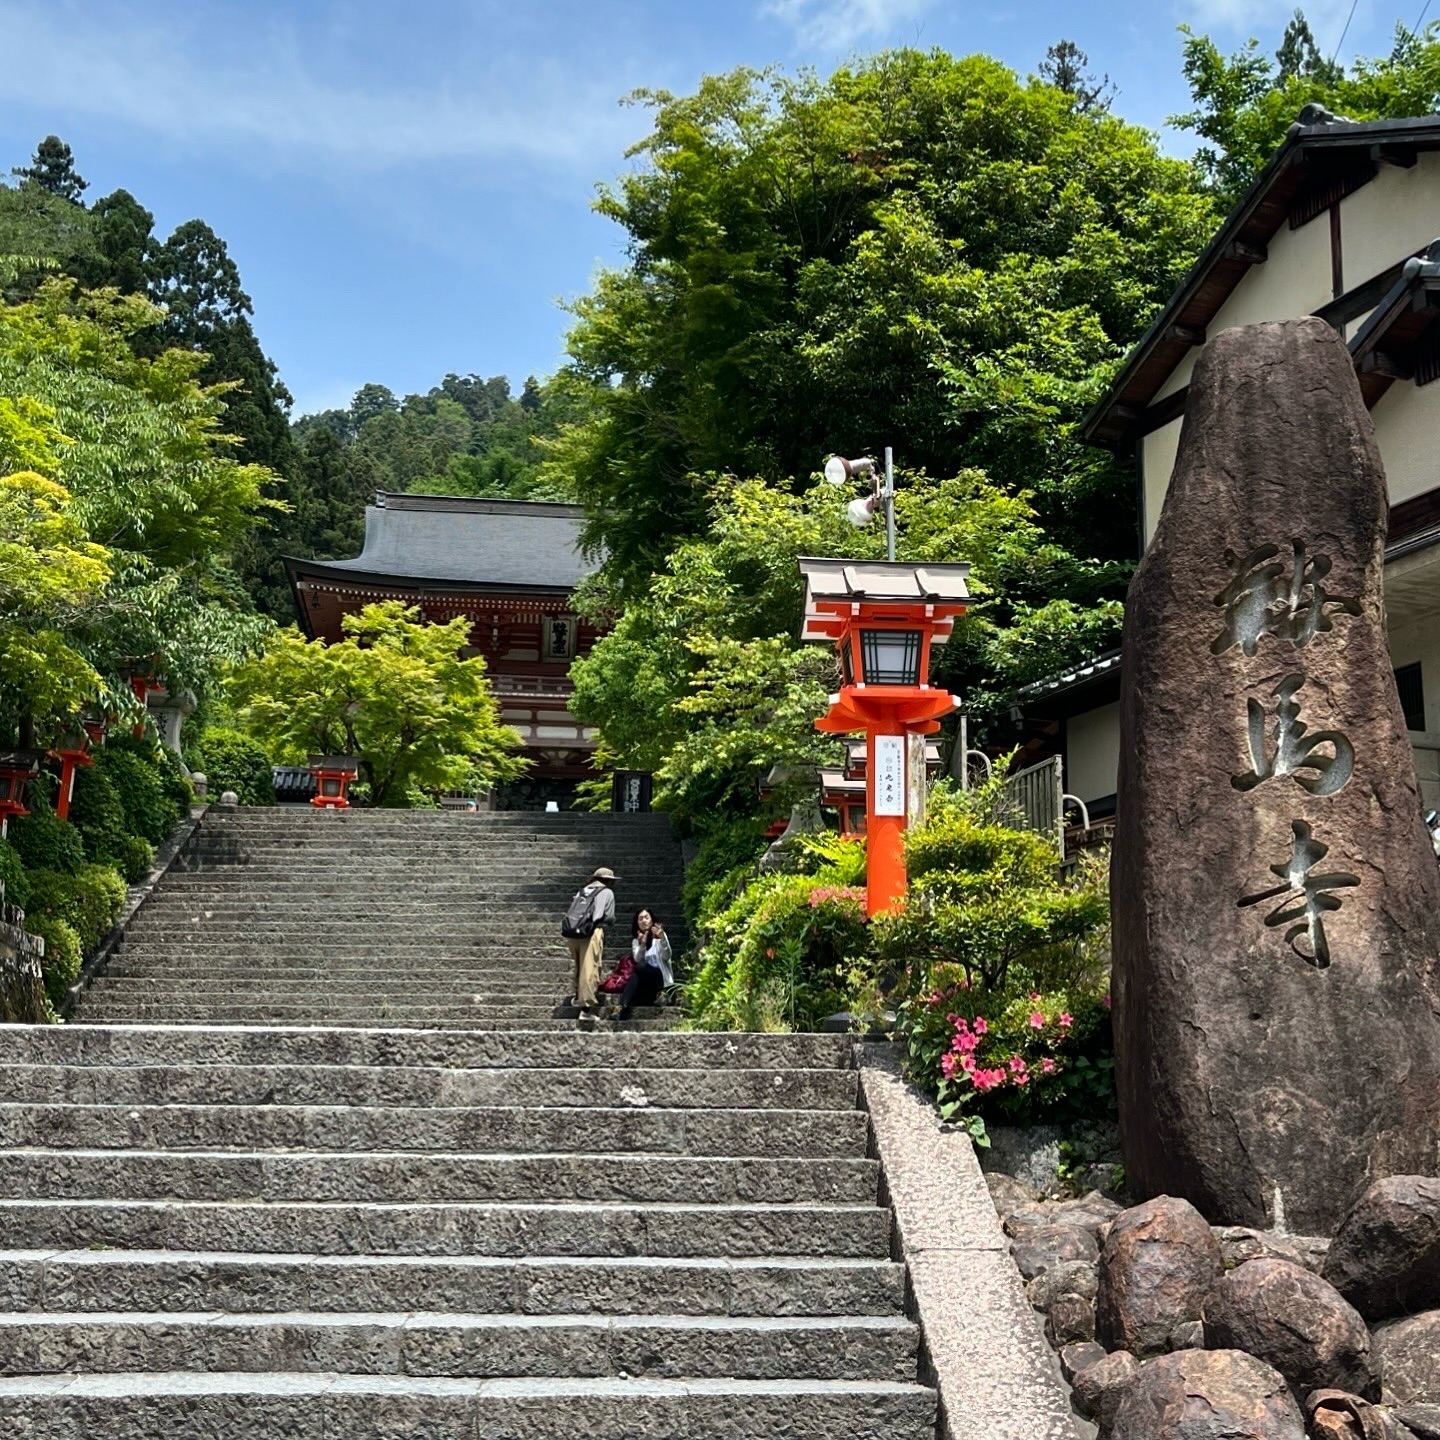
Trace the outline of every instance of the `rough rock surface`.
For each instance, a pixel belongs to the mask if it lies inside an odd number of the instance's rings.
[[[1313,1440],[1415,1440],[1414,1434],[1389,1412],[1374,1405],[1362,1397],[1334,1389],[1322,1389],[1311,1393],[1304,1406]]]
[[[1378,1326],[1374,1333],[1374,1352],[1383,1380],[1386,1393],[1398,1404],[1427,1404],[1440,1406],[1440,1310],[1433,1310]]]
[[[1045,1324],[1045,1333],[1052,1346],[1058,1350],[1066,1345],[1095,1339],[1095,1312],[1093,1300],[1076,1295],[1061,1295],[1049,1307]]]
[[[1330,1242],[1327,1237],[1284,1235],[1237,1226],[1214,1227],[1227,1271],[1252,1259],[1267,1258],[1284,1259],[1319,1274]]]
[[[1028,1281],[1048,1270],[1064,1263],[1078,1261],[1095,1261],[1098,1255],[1098,1246],[1088,1230],[1067,1226],[1040,1225],[1017,1228],[1012,1241],[1011,1253],[1023,1277]]]
[[[1073,1383],[1075,1376],[1082,1370],[1106,1358],[1106,1350],[1094,1340],[1065,1345],[1058,1353],[1062,1372],[1067,1382]]]
[[[1380,1387],[1371,1361],[1371,1337],[1361,1316],[1327,1282],[1297,1264],[1277,1259],[1257,1259],[1242,1265],[1225,1276],[1206,1299],[1202,1314],[1206,1348],[1243,1350],[1271,1364],[1284,1375],[1299,1400],[1320,1388],[1333,1388],[1377,1401]]]
[[[1047,1310],[1061,1295],[1072,1295],[1091,1300],[1095,1298],[1098,1286],[1098,1272],[1096,1264],[1076,1261],[1063,1263],[1041,1273],[1026,1285],[1027,1298],[1037,1310]]]
[[[1110,1440],[1305,1440],[1302,1415],[1282,1376],[1270,1366],[1242,1352],[1189,1350],[1168,1355],[1147,1363],[1127,1389],[1116,1413]]]
[[[1102,1361],[1077,1374],[1073,1383],[1075,1402],[1082,1415],[1098,1420],[1102,1433],[1109,1433],[1121,1401],[1141,1369],[1139,1362],[1128,1351],[1116,1351]]]
[[[1173,1351],[1205,1348],[1203,1321],[1197,1320],[1183,1322],[1172,1330],[1168,1340],[1169,1349]]]
[[[1223,1274],[1219,1246],[1203,1217],[1186,1200],[1162,1196],[1121,1213],[1110,1225],[1101,1256],[1097,1309],[1097,1338],[1111,1350],[1125,1349],[1141,1357],[1165,1352],[1175,1326],[1200,1317],[1203,1301]]]
[[[999,1172],[992,1172],[985,1175],[986,1184],[998,1214],[1003,1218],[1018,1210],[1032,1206],[1039,1198],[1033,1188],[1012,1176]]]
[[[1368,1189],[1344,1219],[1330,1247],[1321,1273],[1369,1320],[1440,1305],[1440,1180],[1422,1176],[1396,1175],[1377,1182]]]
[[[1097,1191],[1092,1191],[1078,1199],[1059,1201],[1045,1201],[1018,1209],[1008,1214],[1005,1229],[1012,1234],[1022,1227],[1032,1225],[1063,1225],[1087,1229],[1098,1239],[1102,1238],[1101,1232],[1123,1208]]]
[[[1394,1418],[1409,1429],[1418,1440],[1440,1440],[1440,1405],[1420,1404],[1422,1405],[1400,1405],[1393,1412]]]
[[[1183,1194],[1216,1222],[1329,1234],[1373,1177],[1429,1169],[1440,1143],[1440,1034],[1432,969],[1440,950],[1440,874],[1423,829],[1412,755],[1391,672],[1381,587],[1388,498],[1371,425],[1343,339],[1314,317],[1226,330],[1209,341],[1193,372],[1177,464],[1156,532],[1130,587],[1125,622],[1117,831],[1112,869],[1115,1035],[1121,1140],[1127,1179],[1137,1195]]]

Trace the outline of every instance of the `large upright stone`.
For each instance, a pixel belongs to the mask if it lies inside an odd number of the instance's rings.
[[[1440,1045],[1435,968],[1440,932],[1440,877],[1423,829],[1411,751],[1391,671],[1381,593],[1387,493],[1371,427],[1344,343],[1326,323],[1313,318],[1228,330],[1209,343],[1193,374],[1176,469],[1157,530],[1130,588],[1125,630],[1118,821],[1112,877],[1115,948],[1114,1009],[1122,1146],[1128,1182],[1139,1195],[1185,1195],[1214,1222],[1330,1233],[1369,1182],[1395,1172],[1433,1173],[1440,1139]]]

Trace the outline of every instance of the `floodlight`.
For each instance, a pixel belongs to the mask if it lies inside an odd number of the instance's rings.
[[[870,523],[877,503],[877,498],[872,495],[852,500],[847,507],[847,518],[852,525],[861,529]]]
[[[833,486],[842,487],[858,476],[869,475],[874,471],[876,462],[870,457],[861,457],[853,461],[837,455],[833,455],[826,460],[823,473],[825,480]]]

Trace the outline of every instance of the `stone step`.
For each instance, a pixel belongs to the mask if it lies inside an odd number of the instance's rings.
[[[150,1064],[164,1066],[242,1064],[439,1067],[448,1070],[495,1067],[659,1069],[669,1068],[793,1070],[842,1067],[849,1087],[846,1104],[854,1104],[855,1071],[850,1070],[851,1039],[831,1034],[680,1033],[659,1037],[522,1035],[475,1032],[392,1032],[380,1027],[362,1032],[306,1028],[274,1028],[262,1033],[224,1026],[48,1026],[0,1025],[0,1065],[50,1063]]]
[[[47,1251],[0,1251],[0,1303],[26,1313],[171,1309],[186,1312],[407,1311],[440,1308],[473,1314],[654,1314],[740,1316],[900,1315],[905,1305],[905,1266],[887,1259],[768,1255],[752,1258],[613,1256],[438,1256],[97,1250]]]
[[[324,985],[328,994],[351,988],[398,986],[415,987],[452,986],[517,997],[554,995],[556,985],[568,983],[572,968],[568,963],[533,960],[503,966],[455,965],[374,966],[340,960],[325,966],[280,961],[220,960],[210,963],[168,964],[160,958],[130,958],[122,953],[105,968],[104,981],[165,988],[223,988],[260,982],[276,985],[278,990]]]
[[[400,1065],[322,1064],[270,1064],[259,1058],[226,1062],[218,1056],[215,1063],[198,1065],[150,1063],[124,1057],[115,1064],[7,1064],[4,1073],[6,1100],[15,1103],[115,1104],[124,1106],[188,1104],[239,1106],[331,1105],[387,1108],[429,1106],[448,1108],[551,1106],[593,1109],[669,1110],[756,1109],[766,1114],[789,1110],[849,1113],[855,1109],[855,1072],[822,1069],[637,1067],[451,1069]],[[597,1047],[613,1038],[608,1032],[573,1037]],[[680,1037],[660,1033],[643,1037],[659,1046]],[[536,1038],[552,1044],[572,1037],[543,1034]],[[66,1026],[67,1033],[83,1037],[91,1027]],[[243,1038],[256,1032],[235,1028],[228,1038]],[[453,1040],[470,1039],[470,1032],[451,1032]],[[401,1042],[409,1032],[391,1032]],[[492,1031],[494,1039],[511,1038]]]
[[[875,1161],[857,1158],[727,1157],[588,1153],[582,1154],[434,1153],[395,1151],[352,1153],[15,1148],[0,1153],[0,1197],[16,1199],[135,1199],[411,1202],[475,1201],[518,1203],[533,1201],[662,1204],[678,1200],[714,1204],[875,1203],[879,1171]]]
[[[557,1013],[558,995],[543,1004],[477,1002],[464,994],[428,996],[425,1005],[399,995],[387,1002],[382,996],[351,1000],[312,990],[310,999],[273,999],[262,984],[257,984],[251,997],[218,998],[180,992],[171,996],[137,997],[124,988],[93,990],[83,1003],[83,1019],[94,1023],[188,1021],[208,1021],[221,1024],[290,1023],[322,1023],[333,1025],[352,1020],[358,1023],[428,1026],[507,1021],[517,1025],[541,1025],[553,1020],[575,1021],[576,1015]],[[671,1012],[658,1007],[637,1007],[633,1019],[665,1019]]]
[[[0,1313],[0,1375],[176,1371],[325,1373],[468,1378],[541,1377],[596,1378],[600,1377],[877,1380],[914,1381],[917,1361],[917,1331],[905,1318],[877,1316],[775,1317],[451,1313],[425,1310],[413,1312],[243,1314],[166,1312],[76,1313]]]
[[[576,1033],[583,1032],[649,1033],[666,1032],[679,1028],[682,1018],[679,1012],[666,1012],[664,1018],[622,1021],[603,1017],[582,1019],[558,1018],[544,1020],[479,1018],[467,1021],[447,1013],[444,1023],[459,1031]],[[251,1012],[207,1017],[214,1021],[245,1028],[268,1028],[275,1024],[308,1024],[364,1030],[372,1029],[378,1024],[415,1031],[433,1031],[438,1023],[435,1018],[420,1018],[374,1009],[338,1018],[322,1009],[309,1016],[290,1016],[283,1019]],[[164,1012],[129,1015],[119,1011],[107,1014],[97,1023],[151,1025],[169,1020],[177,1024],[204,1017],[193,1014],[188,1009],[168,1015]],[[79,1026],[87,1023],[82,1012],[71,1023]]]
[[[246,1200],[46,1199],[0,1199],[0,1233],[14,1249],[42,1250],[105,1246],[116,1252],[170,1250],[377,1256],[410,1255],[732,1257],[789,1256],[884,1259],[889,1257],[889,1213],[874,1204],[651,1204],[638,1211],[634,1203],[374,1202]],[[162,1298],[152,1301],[120,1300],[104,1309],[143,1303],[174,1308],[177,1301]],[[95,1308],[52,1299],[47,1280],[46,1308]]]
[[[529,1106],[445,1108],[193,1104],[189,1105],[61,1104],[0,1102],[0,1147],[155,1149],[292,1149],[312,1151],[503,1151],[509,1153],[639,1153],[702,1156],[753,1156],[864,1157],[868,1138],[865,1116],[859,1111],[562,1107]]]
[[[461,1435],[554,1440],[634,1440],[639,1435],[734,1440],[834,1440],[932,1440],[936,1408],[935,1392],[913,1383],[874,1381],[690,1379],[512,1379],[494,1380],[380,1376],[205,1373],[187,1371],[4,1378],[0,1383],[0,1417],[10,1434],[54,1440],[148,1440],[162,1436],[224,1436],[228,1440],[275,1440],[280,1437],[342,1436],[349,1440],[448,1440]]]

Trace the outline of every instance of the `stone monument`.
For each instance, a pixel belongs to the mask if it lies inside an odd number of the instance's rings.
[[[1130,587],[1125,627],[1118,816],[1113,862],[1114,1014],[1122,1148],[1128,1181],[1139,1196],[1183,1195],[1212,1221],[1329,1234],[1369,1183],[1392,1173],[1435,1174],[1440,1145],[1440,1028],[1436,965],[1440,950],[1440,875],[1423,827],[1414,766],[1388,656],[1381,581],[1388,506],[1382,465],[1345,343],[1324,321],[1311,318],[1227,330],[1210,342],[1193,373],[1176,469],[1156,533]]]

